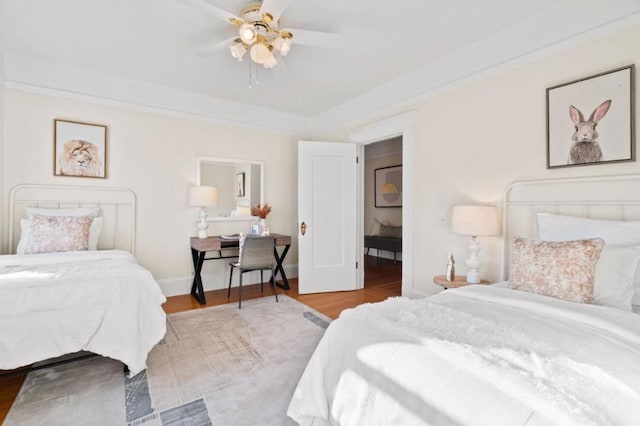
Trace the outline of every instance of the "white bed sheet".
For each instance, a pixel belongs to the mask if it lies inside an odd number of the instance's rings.
[[[287,413],[300,424],[381,425],[543,425],[552,424],[575,425],[637,425],[640,419],[637,409],[640,404],[640,316],[629,312],[600,306],[577,304],[496,286],[468,286],[463,288],[448,290],[429,298],[418,300],[395,298],[346,311],[331,324],[317,348],[300,380]]]
[[[68,353],[84,350],[122,361],[134,375],[146,368],[146,357],[151,348],[164,337],[166,325],[166,316],[161,306],[166,300],[150,272],[138,264],[134,256],[124,250],[107,250],[103,251],[73,252],[49,254],[0,256],[0,369],[11,369]]]

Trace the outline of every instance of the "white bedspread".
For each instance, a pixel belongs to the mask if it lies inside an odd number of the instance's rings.
[[[161,306],[166,300],[150,272],[140,266],[129,252],[115,250],[48,254],[0,256],[0,369],[11,369],[68,353],[84,350],[119,360],[126,364],[132,376],[146,368],[146,357],[151,348],[163,338],[166,325],[165,314]]]
[[[468,286],[419,300],[394,298],[378,304],[370,304],[346,311],[330,325],[303,374],[289,406],[288,414],[301,424],[380,425],[609,425],[640,425],[640,315],[601,306],[577,304],[509,289],[486,286]]]

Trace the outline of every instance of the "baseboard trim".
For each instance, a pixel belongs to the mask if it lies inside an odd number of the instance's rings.
[[[193,279],[193,275],[184,276],[164,278],[156,280],[165,296],[167,297],[190,294],[191,286]],[[228,275],[221,273],[207,273],[202,274],[203,286],[205,291],[216,290],[227,288],[228,279]],[[284,266],[285,272],[288,278],[297,278],[298,274],[298,264]],[[250,283],[259,283],[259,272],[255,271],[246,274],[243,282]],[[237,287],[237,279],[233,279],[232,287]]]

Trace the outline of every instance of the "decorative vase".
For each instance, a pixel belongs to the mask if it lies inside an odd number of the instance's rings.
[[[261,218],[259,221],[260,229],[262,235],[269,235],[269,231],[266,225],[266,220],[265,218]]]

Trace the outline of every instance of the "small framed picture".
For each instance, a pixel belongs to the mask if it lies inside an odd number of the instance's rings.
[[[236,197],[244,197],[245,195],[245,173],[243,172],[241,173],[237,173],[236,176]]]
[[[376,208],[387,207],[402,207],[402,166],[400,165],[375,169],[374,173],[375,205]]]
[[[635,161],[634,100],[634,65],[630,65],[559,85],[547,89],[547,169],[630,161]]]
[[[107,144],[107,127],[103,125],[56,119],[54,119],[54,176],[66,176],[100,178],[106,178]]]

